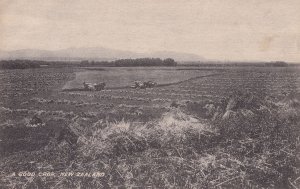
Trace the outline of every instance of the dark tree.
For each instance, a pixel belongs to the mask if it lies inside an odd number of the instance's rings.
[[[163,65],[166,66],[176,66],[177,64],[174,59],[170,58],[166,58],[168,59],[163,60]]]

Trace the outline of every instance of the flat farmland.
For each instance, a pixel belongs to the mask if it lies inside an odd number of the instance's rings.
[[[37,172],[46,170],[56,172],[67,170],[74,171],[96,170],[100,168],[107,175],[103,178],[46,178],[38,187],[49,188],[57,187],[70,188],[93,181],[94,186],[102,188],[119,187],[138,187],[150,185],[156,188],[177,186],[195,188],[217,187],[226,188],[259,188],[264,187],[277,188],[286,184],[291,179],[291,185],[298,185],[299,170],[297,157],[299,122],[300,71],[298,67],[277,68],[265,67],[214,67],[130,68],[44,68],[21,70],[0,70],[0,77],[0,148],[1,156],[0,167],[3,173],[17,172],[24,169]],[[27,183],[29,188],[39,183],[39,177],[29,183],[21,177],[3,179],[3,187],[11,187],[17,180],[20,185]],[[158,87],[143,89],[133,89],[129,87],[134,80],[146,81],[151,80],[158,83]],[[106,82],[106,88],[101,91],[81,91],[83,81],[96,83]],[[282,136],[274,134],[274,128],[279,129]],[[284,168],[279,164],[285,161]]]
[[[135,81],[146,81],[150,80],[156,82],[160,84],[167,84],[180,82],[191,78],[205,76],[214,73],[219,70],[209,69],[198,70],[190,69],[180,69],[172,67],[151,68],[143,67],[125,67],[121,68],[115,67],[107,68],[86,68],[80,69],[75,72],[75,78],[65,84],[64,89],[81,88],[83,82],[90,82],[94,83],[101,82],[105,82],[108,88],[127,87],[131,85]]]

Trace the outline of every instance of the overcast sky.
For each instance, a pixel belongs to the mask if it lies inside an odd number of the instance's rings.
[[[198,54],[208,59],[225,60],[280,60],[296,62],[300,62],[300,0],[179,0],[0,0],[0,50],[11,50],[32,48],[37,49],[54,50],[73,47],[103,47],[138,52],[161,51],[174,51]]]

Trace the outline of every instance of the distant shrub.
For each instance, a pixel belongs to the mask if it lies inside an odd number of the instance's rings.
[[[266,66],[281,67],[287,67],[290,65],[288,63],[281,61],[277,61],[275,62],[265,63]]]

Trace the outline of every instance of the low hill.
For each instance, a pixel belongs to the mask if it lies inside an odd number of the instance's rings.
[[[150,57],[163,59],[171,57],[177,61],[196,61],[205,60],[199,56],[194,54],[184,53],[169,51],[161,51],[150,53],[139,53],[128,51],[119,50],[111,49],[100,47],[94,47],[92,48],[70,48],[52,51],[47,50],[31,49],[25,49],[10,51],[0,51],[0,60],[19,59],[43,60],[50,61],[74,61],[87,60],[106,61],[110,61],[120,59],[130,59]]]

